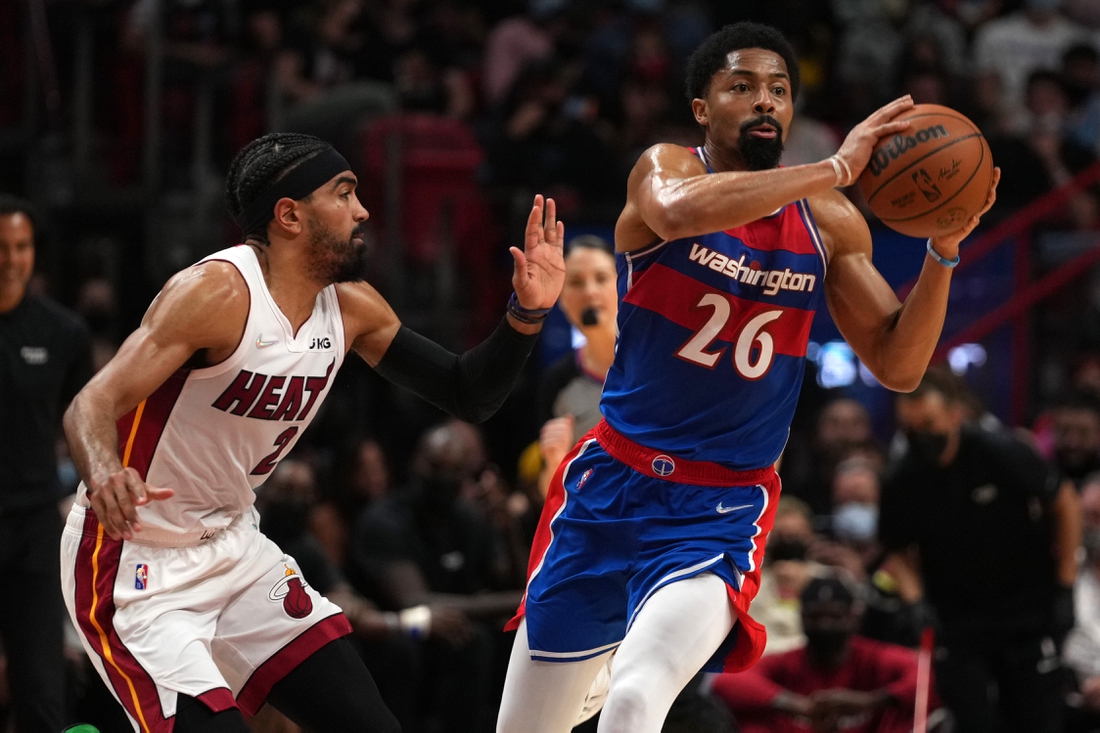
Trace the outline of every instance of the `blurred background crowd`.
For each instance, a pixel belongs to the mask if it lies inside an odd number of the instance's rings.
[[[511,639],[500,631],[522,593],[530,544],[551,472],[573,442],[599,420],[598,394],[614,353],[615,269],[610,242],[631,166],[652,143],[701,144],[683,89],[683,63],[701,40],[725,23],[751,19],[781,28],[800,55],[803,86],[783,163],[814,162],[833,154],[849,128],[895,95],[956,108],[979,124],[1003,173],[997,204],[962,255],[937,370],[913,397],[895,400],[861,367],[823,311],[816,317],[801,404],[781,468],[784,488],[754,614],[769,628],[768,656],[749,673],[697,679],[672,710],[666,731],[912,731],[920,630],[937,631],[930,723],[940,731],[1100,731],[1100,270],[1100,1],[1078,0],[11,0],[0,4],[0,191],[27,198],[35,208],[36,267],[28,288],[76,311],[87,326],[95,368],[108,360],[170,274],[237,239],[221,198],[227,162],[246,142],[273,129],[315,134],[337,144],[359,176],[375,283],[409,326],[456,350],[480,340],[499,320],[510,289],[508,244],[518,244],[533,192],[555,197],[570,242],[566,288],[524,376],[502,410],[482,427],[454,422],[349,359],[314,425],[258,493],[264,530],[300,562],[309,582],[344,608],[381,693],[409,733],[492,731]],[[64,715],[115,732],[129,729],[70,633]],[[920,267],[923,247],[874,223],[878,269],[902,292]],[[72,493],[78,479],[59,441],[61,495]],[[295,730],[269,709],[253,722],[257,731]],[[0,665],[0,714],[13,727],[13,701]]]

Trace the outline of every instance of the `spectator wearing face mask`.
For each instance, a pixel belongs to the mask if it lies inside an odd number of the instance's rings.
[[[1062,731],[1062,703],[1059,646],[1072,625],[1072,589],[1077,570],[1076,551],[1080,542],[1080,509],[1074,485],[1043,461],[1031,446],[1002,431],[988,431],[964,424],[964,411],[956,382],[949,374],[930,369],[914,392],[897,396],[898,427],[907,435],[908,449],[890,466],[883,486],[879,535],[895,569],[920,579],[908,601],[918,601],[921,590],[940,621],[936,669],[940,695],[957,719],[960,732],[991,733],[999,717],[1007,727],[999,730],[1038,733]]]
[[[797,497],[807,503],[815,515],[826,516],[831,513],[830,487],[836,465],[856,452],[874,451],[878,448],[874,443],[870,416],[862,403],[846,398],[837,398],[827,403],[817,415],[812,440],[807,444],[794,441],[785,452],[780,467],[785,495]]]
[[[811,580],[800,596],[802,623],[807,638],[806,647],[766,657],[746,672],[716,675],[711,682],[712,693],[728,705],[736,717],[743,733],[793,733],[843,730],[847,733],[907,733],[912,730],[917,684],[917,657],[911,650],[862,638],[856,634],[864,607],[856,587],[840,572]]]
[[[1075,704],[1067,730],[1073,733],[1091,733],[1100,729],[1100,473],[1093,473],[1084,480],[1080,489],[1083,520],[1083,537],[1084,561],[1080,568],[1074,591],[1075,599],[1076,625],[1067,638],[1064,651],[1064,663],[1075,674],[1079,692],[1071,701]]]

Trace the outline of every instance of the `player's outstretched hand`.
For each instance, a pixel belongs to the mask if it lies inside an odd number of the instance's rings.
[[[909,126],[909,121],[896,121],[897,117],[913,107],[914,103],[910,95],[905,95],[889,103],[873,113],[851,130],[834,157],[840,161],[840,178],[837,183],[837,187],[851,186],[858,178],[870,161],[872,150],[881,138],[900,132]]]
[[[540,430],[539,444],[541,452],[547,467],[553,472],[575,443],[574,435],[575,419],[570,413],[547,421]]]
[[[109,536],[115,539],[132,540],[134,532],[141,532],[141,526],[137,514],[137,508],[153,500],[164,500],[174,495],[173,489],[153,487],[145,483],[134,468],[125,468],[110,475],[102,482],[88,481],[88,497],[99,521]]]
[[[564,282],[565,270],[563,253],[564,235],[564,225],[556,220],[556,207],[553,199],[546,199],[541,195],[536,195],[526,228],[525,249],[509,247],[515,261],[513,284],[520,305],[525,309],[536,310],[551,308],[556,303]]]
[[[992,207],[996,200],[996,191],[1001,175],[1000,167],[995,167],[987,198],[981,210],[974,216],[970,218],[962,228],[948,234],[932,237],[932,246],[940,255],[948,259],[953,259],[957,254],[961,243],[978,225],[982,216]]]

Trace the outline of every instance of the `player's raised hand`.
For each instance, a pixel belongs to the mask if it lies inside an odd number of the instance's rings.
[[[909,122],[895,119],[913,107],[914,103],[910,95],[906,95],[891,102],[874,112],[850,131],[833,159],[837,161],[838,175],[837,187],[845,187],[853,184],[870,161],[872,150],[881,138],[901,132],[909,126]]]
[[[109,536],[115,539],[132,540],[134,532],[141,532],[141,526],[137,514],[137,507],[154,500],[164,500],[174,495],[173,489],[152,487],[145,483],[134,468],[124,468],[111,474],[103,481],[89,480],[87,484],[89,499],[98,519]]]
[[[509,247],[515,261],[513,284],[520,305],[527,310],[539,310],[554,307],[564,283],[565,271],[563,251],[564,237],[564,225],[556,220],[556,207],[553,199],[546,199],[541,195],[536,195],[526,228],[524,251],[514,247]]]
[[[942,256],[952,260],[957,254],[960,244],[978,225],[982,216],[992,207],[996,200],[996,191],[1001,175],[1000,167],[995,167],[986,200],[981,210],[974,216],[969,219],[963,227],[951,233],[931,237],[933,248]]]

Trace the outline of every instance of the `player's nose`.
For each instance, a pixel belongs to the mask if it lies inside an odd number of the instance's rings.
[[[775,109],[774,101],[770,92],[766,87],[761,86],[754,104],[754,111],[758,113],[772,113]]]
[[[362,222],[369,219],[369,213],[357,198],[356,196],[355,201],[355,209],[353,213],[354,220],[357,222]]]

